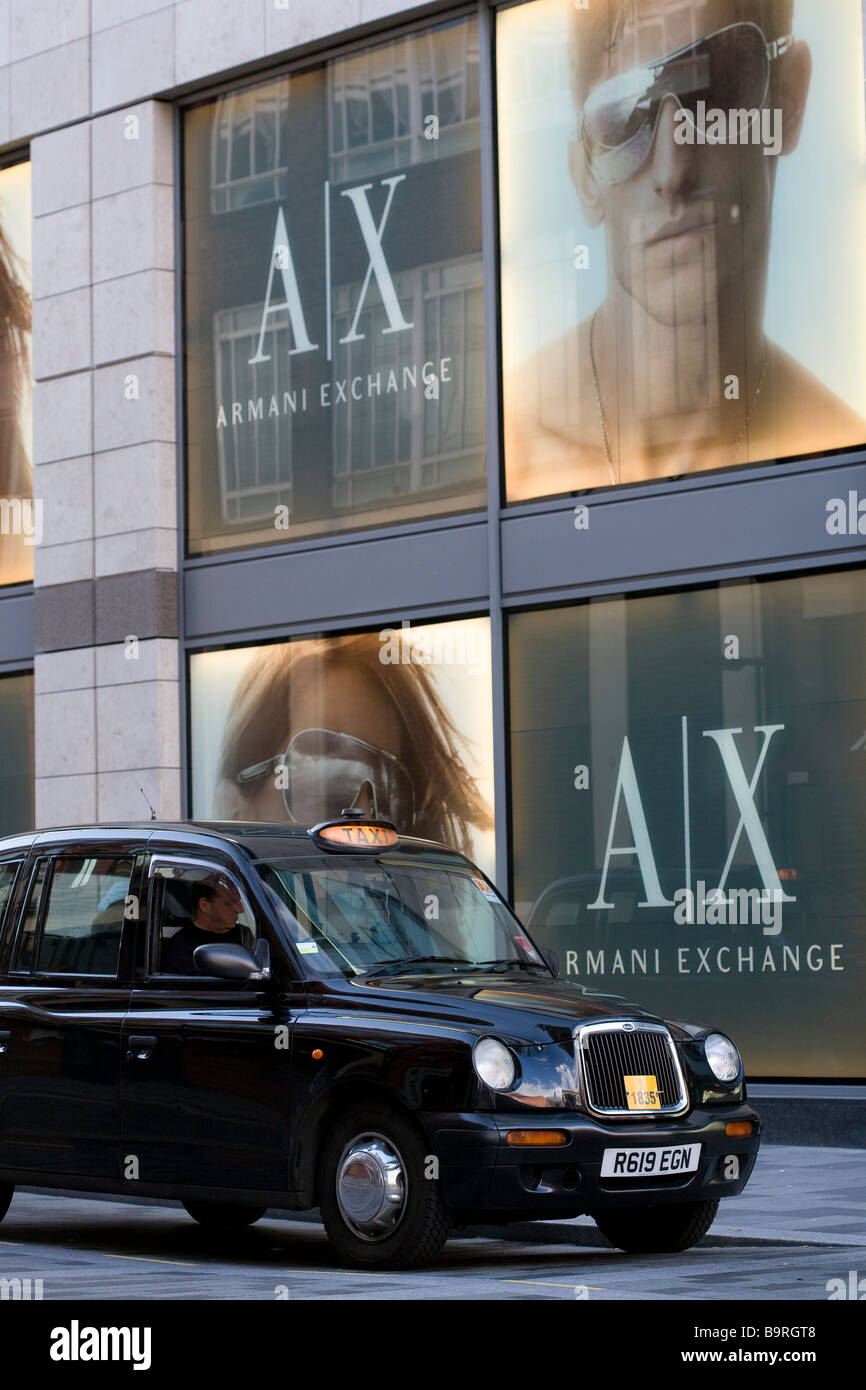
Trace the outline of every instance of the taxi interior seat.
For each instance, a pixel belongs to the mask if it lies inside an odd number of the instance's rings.
[[[162,967],[164,947],[182,928],[193,920],[192,899],[193,883],[163,878],[161,899],[158,906],[159,918],[159,930],[156,941],[159,966]]]
[[[117,971],[124,914],[124,901],[121,900],[96,917],[91,924],[89,931],[75,934],[50,931],[42,935],[36,969],[40,972],[59,972],[76,974],[115,975]]]
[[[178,881],[165,880],[163,884],[162,899],[160,907],[160,939],[164,941],[168,940],[193,919],[192,904],[192,884]]]

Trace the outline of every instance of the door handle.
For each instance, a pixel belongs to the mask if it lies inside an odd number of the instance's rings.
[[[7,1029],[2,1029],[0,1032],[0,1054],[6,1053],[7,1045],[11,1040],[11,1030]]]
[[[153,1035],[130,1035],[127,1041],[126,1059],[131,1060],[148,1060],[157,1044],[157,1037]]]

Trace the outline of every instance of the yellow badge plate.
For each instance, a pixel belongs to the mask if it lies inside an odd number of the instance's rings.
[[[661,1104],[659,1091],[655,1075],[623,1075],[628,1107],[629,1110],[659,1110]]]

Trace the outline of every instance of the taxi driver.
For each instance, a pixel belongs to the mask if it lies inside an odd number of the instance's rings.
[[[251,950],[254,944],[251,932],[237,922],[243,910],[243,903],[237,891],[230,881],[215,874],[193,883],[191,894],[193,919],[184,924],[173,936],[164,940],[162,948],[162,971],[166,973],[193,976],[199,974],[194,959],[196,947],[220,942],[237,944]]]

